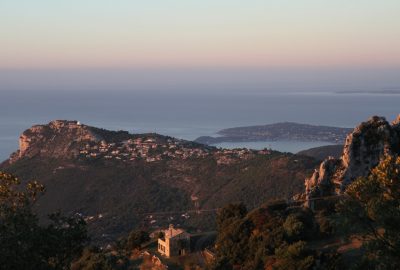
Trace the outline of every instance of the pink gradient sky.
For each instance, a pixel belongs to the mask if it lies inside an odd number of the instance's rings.
[[[400,1],[390,0],[379,1],[375,0],[331,1],[320,0],[222,1],[180,1],[176,0],[134,1],[79,0],[63,1],[40,0],[36,1],[2,0],[0,4],[0,69],[85,68],[107,67],[111,68],[164,67],[358,67],[400,67]]]

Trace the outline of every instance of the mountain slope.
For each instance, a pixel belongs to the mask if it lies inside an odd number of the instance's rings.
[[[297,155],[302,155],[312,157],[318,160],[323,160],[331,156],[335,158],[340,158],[341,155],[343,151],[343,145],[326,145],[328,146],[323,146],[312,148],[298,152]]]
[[[131,134],[121,131],[115,132],[82,125],[75,121],[53,121],[47,125],[35,126],[22,133],[20,140],[20,149],[6,162],[0,168],[16,174],[23,179],[39,179],[46,187],[48,192],[38,201],[37,210],[41,216],[58,209],[68,213],[81,213],[88,220],[93,237],[100,241],[116,237],[136,227],[156,228],[172,222],[183,225],[193,223],[194,217],[182,217],[181,213],[162,215],[148,214],[155,212],[184,211],[194,209],[208,209],[222,206],[231,201],[243,201],[250,207],[254,207],[271,198],[289,197],[302,191],[303,180],[316,164],[313,158],[270,151],[256,151],[244,149],[223,150],[155,134]]]

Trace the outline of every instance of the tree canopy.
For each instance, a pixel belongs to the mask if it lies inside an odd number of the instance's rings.
[[[79,216],[64,217],[59,213],[54,213],[50,215],[46,225],[41,225],[38,218],[32,210],[32,207],[38,198],[45,190],[44,186],[36,181],[32,181],[23,186],[17,177],[8,173],[0,172],[0,269],[6,269],[10,270],[17,269],[33,270],[52,269],[68,269],[73,259],[80,255],[84,244],[88,240],[85,221]]]
[[[364,269],[400,269],[400,166],[400,157],[387,156],[379,165],[372,170],[370,176],[357,179],[346,190],[346,198],[342,202],[338,204],[338,212],[345,228],[361,237],[363,241],[363,246],[366,252],[362,262],[358,266]]]

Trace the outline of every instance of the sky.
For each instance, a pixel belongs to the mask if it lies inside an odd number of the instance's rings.
[[[165,68],[169,69],[202,68],[234,69],[239,68],[331,68],[335,69],[362,68],[396,69],[400,67],[400,1],[396,0],[203,0],[143,0],[0,0],[0,70],[21,70],[88,69],[95,68],[128,69]]]

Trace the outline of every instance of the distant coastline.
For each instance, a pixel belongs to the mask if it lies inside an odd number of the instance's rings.
[[[371,91],[360,90],[344,91],[336,91],[333,93],[338,94],[369,94],[374,95],[378,94],[391,95],[400,95],[400,89],[396,89],[398,88],[394,89],[387,89]]]
[[[321,126],[288,122],[277,123],[264,125],[239,127],[224,129],[217,132],[220,136],[215,137],[209,136],[203,136],[199,137],[194,141],[205,144],[212,145],[229,142],[251,142],[274,141],[287,141],[310,142],[323,142],[335,144],[342,144],[347,136],[352,130],[351,128],[347,128],[326,126]]]
[[[62,91],[55,91],[47,93],[27,91],[21,99],[16,92],[12,93],[2,93],[0,100],[0,160],[7,159],[11,152],[18,148],[18,138],[25,128],[34,124],[51,121],[56,115],[61,118],[78,119],[84,123],[112,130],[127,130],[134,133],[144,133],[153,132],[187,140],[193,140],[204,135],[215,137],[223,136],[215,133],[220,129],[232,127],[249,126],[287,121],[301,123],[305,121],[318,125],[324,125],[340,127],[352,127],[370,115],[378,115],[393,119],[398,113],[399,108],[398,103],[400,95],[358,94],[342,95],[327,91],[326,94],[308,92],[308,94],[296,93],[282,95],[274,93],[268,93],[257,95],[214,95],[208,94],[192,96],[188,94],[162,93],[155,95],[150,92],[145,94],[116,92],[105,99],[88,91],[78,95],[68,95]],[[260,146],[269,146],[268,140],[267,143],[234,143],[231,147]],[[271,147],[276,150],[288,151],[287,143],[271,144]],[[312,147],[318,147],[318,143],[310,145],[297,141],[302,150]],[[20,107],[20,100],[28,100],[32,100]],[[48,99],[53,100],[49,105]]]

